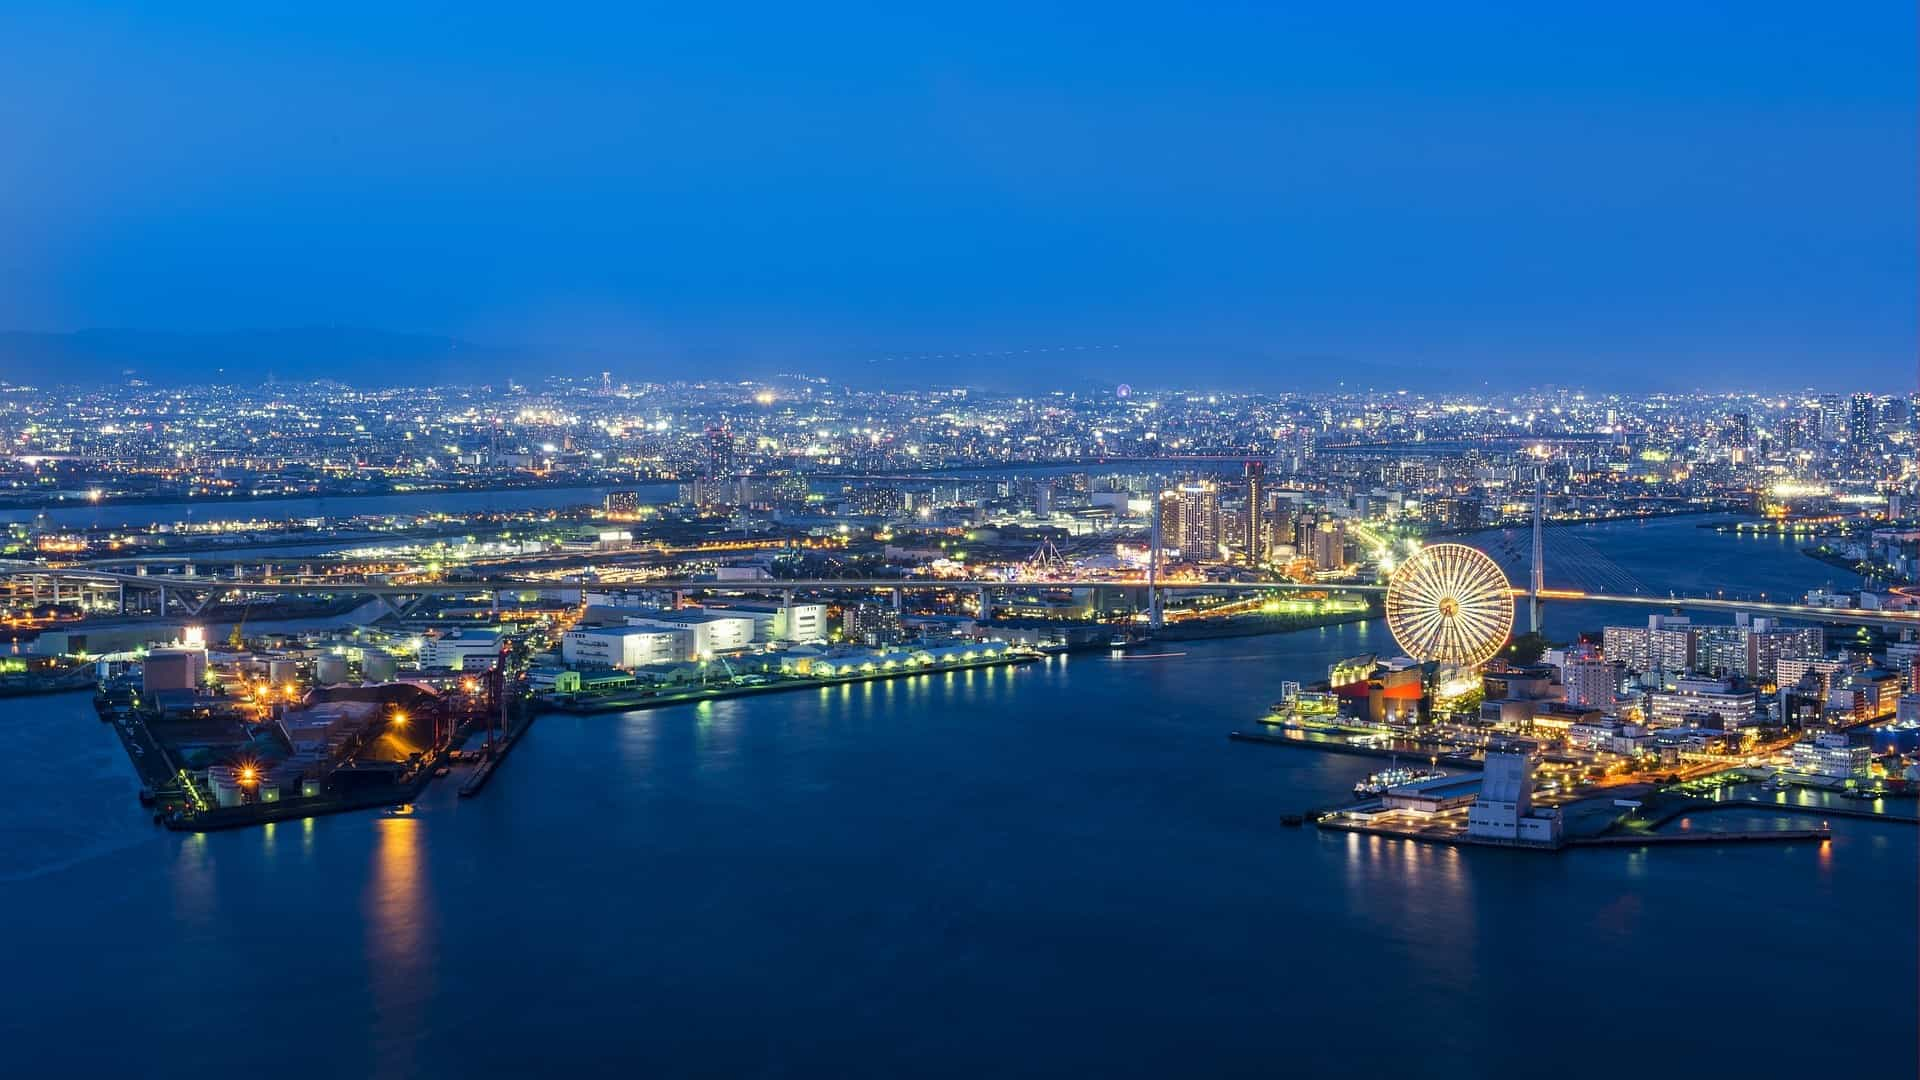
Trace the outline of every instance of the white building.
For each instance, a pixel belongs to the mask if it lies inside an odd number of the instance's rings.
[[[1756,618],[1746,621],[1749,628],[1749,675],[1755,682],[1791,685],[1785,680],[1779,679],[1779,663],[1783,660],[1808,660],[1821,658],[1825,651],[1824,631],[1818,627],[1782,627],[1775,619]],[[1745,619],[1744,613],[1735,619]]]
[[[629,669],[652,663],[685,661],[692,656],[694,635],[690,629],[682,627],[623,626],[570,630],[562,637],[562,659],[570,665]]]
[[[754,619],[754,640],[799,642],[823,640],[828,637],[827,605],[813,602],[771,603],[754,603],[741,602],[708,611],[749,615]]]
[[[1692,669],[1694,638],[1690,621],[1686,616],[1649,615],[1648,627],[1606,626],[1603,635],[1603,652],[1608,658],[1621,661],[1632,671],[1643,673],[1683,674]]]
[[[1900,697],[1896,706],[1896,723],[1905,726],[1920,726],[1920,694],[1907,694]]]
[[[1684,678],[1677,681],[1674,691],[1653,691],[1648,694],[1648,720],[1653,727],[1675,726],[1685,723],[1690,715],[1705,714],[1714,716],[1720,723],[1720,730],[1730,731],[1756,724],[1755,711],[1758,695],[1751,688],[1736,688],[1730,680],[1705,678]]]
[[[1561,820],[1558,811],[1534,811],[1531,802],[1533,783],[1531,756],[1522,752],[1490,751],[1486,754],[1480,793],[1469,809],[1468,834],[1471,838],[1557,845],[1561,837]]]
[[[1629,755],[1636,753],[1650,745],[1651,737],[1644,728],[1613,718],[1601,718],[1596,720],[1572,723],[1567,730],[1567,742],[1570,747],[1597,752],[1601,751]]]
[[[496,662],[500,644],[500,631],[496,628],[467,627],[424,638],[420,650],[419,657],[422,667],[477,671],[490,670]]]
[[[1791,768],[1796,772],[1828,780],[1837,781],[1867,776],[1872,757],[1870,745],[1855,745],[1845,733],[1826,733],[1796,742],[1791,749]]]
[[[1910,690],[1914,689],[1913,674],[1917,659],[1920,659],[1920,642],[1892,642],[1886,646],[1886,666],[1900,673],[1902,690]]]
[[[603,588],[584,589],[580,598],[585,605],[613,608],[647,608],[665,610],[671,610],[676,602],[673,590],[640,588]]]
[[[1595,658],[1569,659],[1562,667],[1562,680],[1567,705],[1578,708],[1611,708],[1621,683],[1622,666],[1606,660]]]
[[[736,614],[715,610],[687,610],[627,616],[626,621],[629,626],[690,630],[692,634],[690,660],[746,648],[755,640],[756,619],[750,614]]]
[[[1780,687],[1794,687],[1810,671],[1819,678],[1823,693],[1831,691],[1836,676],[1848,670],[1845,661],[1820,658],[1804,658],[1781,656],[1776,662],[1776,680]]]

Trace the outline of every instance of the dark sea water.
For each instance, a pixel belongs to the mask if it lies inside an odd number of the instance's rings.
[[[296,1076],[546,1075],[769,1076],[1913,1076],[1916,1058],[1916,829],[1837,820],[1833,844],[1533,853],[1449,849],[1278,826],[1279,815],[1340,800],[1366,761],[1230,742],[1292,678],[1316,678],[1333,658],[1392,648],[1377,623],[1186,645],[1176,659],[1059,658],[1017,670],[976,671],[615,716],[544,716],[482,797],[462,802],[443,784],[410,817],[358,814],[201,837],[159,832],[139,812],[130,768],[84,696],[0,701],[10,751],[0,771],[12,801],[0,835],[0,907],[9,973],[0,1002],[0,1053],[10,1075],[203,1075],[228,1069]],[[1781,587],[1820,585],[1832,572],[1797,553],[1668,523],[1591,530],[1586,539],[1621,559],[1744,544],[1730,562]]]

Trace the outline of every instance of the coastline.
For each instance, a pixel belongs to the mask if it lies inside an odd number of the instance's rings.
[[[995,667],[1025,665],[1043,660],[1043,655],[1018,654],[926,668],[904,669],[819,678],[809,676],[786,679],[764,684],[741,686],[723,685],[673,693],[632,692],[611,694],[586,700],[554,700],[537,702],[538,710],[585,715],[644,710],[727,699],[834,686]]]

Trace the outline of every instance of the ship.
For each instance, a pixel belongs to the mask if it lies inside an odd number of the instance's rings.
[[[1369,797],[1382,795],[1390,789],[1428,780],[1441,778],[1447,775],[1444,771],[1436,769],[1410,768],[1399,766],[1396,758],[1388,768],[1375,772],[1354,785],[1354,794],[1358,797]]]
[[[96,679],[93,665],[81,664],[68,667],[46,664],[22,670],[0,673],[0,697],[6,697],[67,692],[94,688]]]

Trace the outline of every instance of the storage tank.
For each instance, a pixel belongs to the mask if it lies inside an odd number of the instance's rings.
[[[397,673],[397,664],[395,658],[389,653],[375,649],[367,649],[363,659],[363,676],[366,681],[377,682],[393,681]]]
[[[315,663],[315,681],[321,685],[333,685],[346,682],[349,676],[347,659],[343,656],[327,655],[317,659]]]
[[[298,662],[291,659],[271,659],[268,665],[268,675],[270,683],[277,687],[298,681]]]
[[[200,650],[178,649],[157,649],[150,652],[143,663],[142,693],[146,694],[165,689],[195,690],[204,676],[205,668],[205,652]]]

